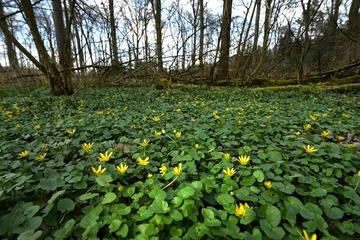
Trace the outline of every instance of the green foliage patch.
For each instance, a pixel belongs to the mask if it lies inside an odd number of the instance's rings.
[[[193,88],[166,89],[140,88],[101,89],[80,93],[72,98],[62,97],[55,98],[42,92],[6,96],[0,102],[0,202],[0,235],[2,239],[195,239],[306,239],[343,240],[360,238],[360,156],[358,135],[360,131],[360,96],[357,92],[344,94],[305,90],[279,92],[221,88]]]

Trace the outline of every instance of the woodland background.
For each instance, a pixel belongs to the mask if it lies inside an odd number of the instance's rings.
[[[360,0],[257,0],[253,1],[241,0],[225,0],[221,1],[207,0],[120,0],[87,1],[79,0],[0,0],[0,21],[1,37],[4,41],[2,47],[0,80],[3,84],[39,81],[50,83],[52,94],[57,95],[72,95],[76,89],[87,84],[125,85],[151,83],[168,86],[173,83],[212,84],[223,85],[234,84],[238,86],[260,84],[264,80],[279,81],[285,79],[295,79],[297,84],[303,84],[307,78],[315,77],[319,81],[348,76],[358,76],[360,61]]]

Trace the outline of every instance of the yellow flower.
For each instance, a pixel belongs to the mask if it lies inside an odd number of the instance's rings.
[[[47,147],[47,145],[46,144],[42,144],[41,149],[46,149]]]
[[[82,144],[82,147],[86,153],[89,153],[94,143],[86,143]]]
[[[223,171],[227,176],[232,177],[236,172],[234,168],[230,168],[232,169],[228,168],[225,170],[224,168]]]
[[[153,174],[149,173],[148,173],[147,177],[150,178],[154,177],[153,176]]]
[[[177,167],[174,168],[172,172],[177,176],[180,176],[182,173],[182,163],[179,163]]]
[[[137,160],[139,165],[144,166],[148,165],[149,163],[149,157],[147,157],[144,159],[143,159],[140,157],[138,157]]]
[[[160,169],[159,167],[160,172],[162,175],[163,177],[165,175],[167,171],[167,167],[165,165],[161,165]]]
[[[297,230],[302,239],[303,240],[316,240],[317,238],[316,234],[313,234],[311,237],[310,239],[306,231],[304,229],[303,232],[303,236],[300,231]]]
[[[99,176],[105,172],[106,168],[102,168],[102,167],[100,164],[96,170],[94,167],[91,168],[93,173],[97,176]]]
[[[245,165],[247,165],[250,159],[250,156],[239,156],[238,159],[239,163],[244,166]]]
[[[128,165],[124,164],[121,163],[120,165],[116,167],[118,171],[122,174],[123,174],[127,171],[128,167]]]
[[[29,151],[27,150],[24,151],[20,153],[19,154],[20,157],[24,158],[28,156],[29,155]]]
[[[272,184],[271,181],[265,181],[264,183],[265,187],[269,188],[268,189],[272,188]]]
[[[314,115],[309,115],[310,118],[314,121],[318,120],[316,119],[318,118]]]
[[[157,116],[155,116],[151,119],[154,119],[152,120],[156,122],[160,121],[160,118]]]
[[[241,218],[245,216],[246,212],[246,209],[249,208],[250,208],[246,202],[244,205],[241,203],[238,205],[236,203],[236,207],[235,214],[236,216]]]
[[[156,136],[160,136],[162,134],[161,131],[156,131],[155,129],[154,135]]]
[[[97,158],[102,162],[106,162],[110,160],[111,156],[113,153],[114,152],[110,152],[110,155],[108,152],[107,150],[105,153],[106,154],[100,153],[100,157]]]
[[[342,141],[346,138],[342,136],[341,136],[337,136],[337,140],[340,141]]]
[[[199,144],[195,144],[195,148],[198,149],[199,148]]]
[[[224,159],[226,160],[230,160],[231,156],[229,153],[224,153]]]
[[[161,130],[162,134],[165,134],[167,132],[163,129]]]
[[[349,114],[344,113],[343,112],[342,117],[347,118],[351,117],[350,116]]]
[[[72,129],[74,130],[67,130],[67,132],[70,136],[74,135],[74,134],[76,130],[77,129]]]
[[[178,139],[179,138],[181,137],[181,132],[176,132],[175,135]]]
[[[304,127],[304,130],[309,130],[311,128],[311,124],[306,124],[302,127]]]
[[[140,146],[145,147],[149,144],[149,141],[145,139],[143,139],[143,141],[139,143]]]
[[[298,136],[301,134],[298,130],[296,133],[295,131],[295,135]]]
[[[45,158],[47,154],[48,153],[43,153],[45,154],[42,154],[38,156],[35,157],[35,159],[39,161],[43,161]]]
[[[34,126],[34,129],[38,130],[41,129],[41,125],[39,124],[38,124]]]
[[[357,175],[360,179],[360,169],[357,174]]]
[[[317,151],[317,148],[316,150],[313,146],[312,148],[310,145],[305,146],[304,144],[303,149],[304,149],[306,153],[312,153]]]
[[[120,185],[118,187],[118,191],[121,192],[124,190],[124,186]]]
[[[329,131],[325,130],[324,130],[321,132],[321,136],[326,137],[329,135]]]

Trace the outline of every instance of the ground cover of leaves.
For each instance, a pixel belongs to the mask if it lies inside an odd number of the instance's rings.
[[[4,96],[0,102],[0,222],[0,235],[2,239],[239,239],[307,239],[343,240],[360,238],[360,157],[358,136],[360,132],[360,93],[344,94],[304,90],[278,92],[223,88],[194,88],[156,90],[152,88],[117,88],[89,90],[71,97],[53,97],[41,90],[32,93]]]

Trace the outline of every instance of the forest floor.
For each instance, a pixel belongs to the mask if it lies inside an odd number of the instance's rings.
[[[124,87],[90,88],[71,96],[54,97],[44,88],[20,88],[0,93],[0,140],[0,237],[6,239],[71,239],[201,239],[296,239],[305,234],[326,240],[360,239],[360,122],[360,91],[334,92],[316,88],[316,84],[285,91],[274,91],[262,88],[249,89],[225,87],[183,86],[158,90],[153,87],[128,88]]]

